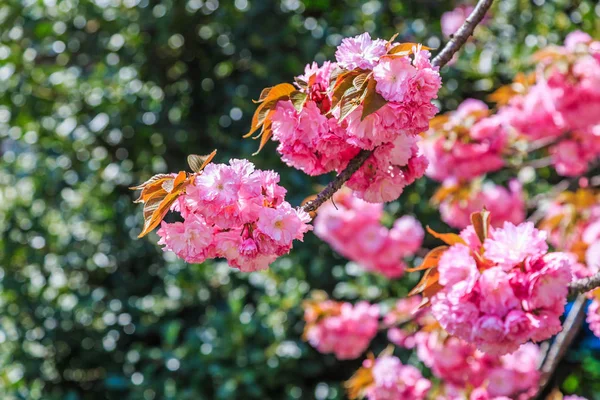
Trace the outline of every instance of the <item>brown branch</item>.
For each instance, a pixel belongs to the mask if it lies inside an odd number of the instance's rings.
[[[587,300],[586,296],[581,294],[577,298],[573,304],[571,309],[564,323],[562,331],[556,337],[549,350],[546,358],[541,368],[541,373],[540,384],[537,393],[537,397],[539,398],[549,383],[558,365],[573,341],[582,325],[585,314],[585,305]]]
[[[343,186],[345,182],[349,180],[354,173],[359,169],[372,153],[372,151],[363,150],[349,162],[348,166],[321,191],[317,195],[315,199],[308,202],[303,206],[304,211],[309,212],[314,212],[325,202],[329,199]]]
[[[600,272],[590,277],[583,278],[573,281],[569,285],[569,293],[572,295],[583,293],[585,293],[596,288],[600,287]]]
[[[479,0],[475,8],[474,9],[462,25],[452,37],[451,39],[432,61],[433,65],[441,67],[450,61],[453,56],[465,43],[472,34],[477,25],[480,23],[491,6],[494,0]]]
[[[467,18],[463,24],[457,31],[436,57],[432,61],[432,65],[438,67],[443,67],[464,44],[473,32],[475,28],[481,21],[490,7],[494,0],[479,0],[477,5],[473,11]],[[363,164],[369,157],[373,151],[362,150],[356,157],[352,159],[346,168],[327,185],[327,187],[317,194],[315,199],[308,202],[302,207],[305,212],[314,212],[325,202],[333,196],[351,177]]]

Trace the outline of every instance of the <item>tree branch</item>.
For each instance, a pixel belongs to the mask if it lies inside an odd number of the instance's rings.
[[[587,292],[596,288],[600,287],[600,272],[590,277],[583,278],[573,281],[569,285],[569,294],[573,295]]]
[[[465,43],[473,33],[476,26],[481,22],[489,8],[490,8],[494,0],[479,0],[475,8],[474,9],[462,25],[452,37],[451,39],[438,54],[433,60],[433,65],[441,67],[450,61],[453,56]]]
[[[369,157],[373,151],[363,150],[359,154],[352,159],[344,170],[335,178],[321,191],[317,195],[315,199],[308,202],[303,206],[304,211],[309,212],[314,212],[325,202],[333,196],[351,177],[363,164]]]
[[[443,67],[464,44],[472,34],[475,28],[481,21],[492,4],[494,0],[479,0],[477,5],[473,11],[467,18],[451,39],[432,61],[432,66]],[[340,189],[363,164],[369,157],[373,151],[362,150],[354,159],[352,159],[346,168],[328,184],[326,188],[319,192],[314,200],[308,202],[302,207],[305,212],[315,212],[320,206],[334,195],[336,191]]]
[[[580,294],[575,301],[563,325],[563,329],[556,337],[549,350],[546,358],[541,368],[540,386],[537,392],[537,397],[540,398],[546,387],[549,383],[559,363],[572,343],[582,324],[585,314],[585,306],[587,299],[585,295]]]

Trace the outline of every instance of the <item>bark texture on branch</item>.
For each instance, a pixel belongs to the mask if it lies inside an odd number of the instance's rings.
[[[432,62],[433,65],[441,67],[448,63],[456,52],[462,47],[473,33],[476,27],[483,19],[485,15],[491,6],[494,0],[480,0],[474,9],[462,25],[452,37],[448,43],[444,47],[435,57]]]
[[[587,292],[596,288],[600,287],[600,272],[592,276],[580,279],[574,281],[569,284],[569,294],[573,295]]]
[[[585,306],[587,299],[585,295],[581,294],[575,300],[563,325],[563,330],[557,335],[550,348],[540,370],[541,374],[540,383],[536,398],[538,399],[542,398],[545,390],[550,382],[553,375],[560,362],[576,336],[582,325],[585,315]]]
[[[464,44],[472,34],[475,28],[481,21],[492,4],[494,0],[479,0],[475,8],[451,39],[432,61],[433,65],[442,68]],[[362,150],[355,158],[351,160],[347,167],[328,184],[327,187],[317,194],[315,199],[306,203],[302,207],[305,212],[314,212],[324,203],[332,197],[351,177],[363,164],[369,157],[373,151]]]
[[[362,150],[349,162],[348,166],[321,191],[317,195],[315,199],[308,202],[303,206],[304,211],[309,212],[314,212],[325,202],[333,196],[351,177],[363,164],[369,157],[372,153],[372,151]]]

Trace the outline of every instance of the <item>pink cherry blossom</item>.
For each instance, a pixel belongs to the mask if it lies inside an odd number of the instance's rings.
[[[594,298],[591,302],[588,308],[586,321],[590,329],[595,336],[600,337],[600,303],[598,299]]]
[[[430,164],[426,174],[435,180],[442,181],[449,178],[453,178],[458,181],[469,180],[489,172],[498,170],[504,166],[503,152],[506,147],[508,139],[507,125],[502,118],[495,116],[488,117],[489,111],[485,103],[472,99],[467,99],[454,111],[449,113],[430,128],[419,145]]]
[[[540,256],[546,252],[548,248],[546,242],[547,236],[546,232],[535,229],[533,223],[527,222],[517,225],[515,225],[509,222],[505,222],[502,228],[497,228],[492,231],[490,236],[483,245],[485,250],[485,257],[497,263],[506,270],[510,270],[527,257],[535,257]]]
[[[163,222],[158,232],[164,251],[171,251],[188,262],[202,262],[209,258],[225,258],[231,266],[239,269],[244,272],[250,272],[266,269],[276,258],[289,252],[292,247],[293,240],[302,240],[303,236],[311,227],[307,224],[311,216],[299,209],[294,209],[285,200],[285,189],[278,185],[279,177],[275,172],[254,170],[254,165],[245,160],[231,160],[229,165],[223,164],[210,164],[199,174],[194,177],[193,184],[187,186],[185,193],[179,197],[172,209],[181,213],[184,222],[169,223]]]
[[[480,309],[483,313],[504,316],[511,310],[515,309],[520,306],[519,302],[515,295],[511,286],[509,275],[499,267],[493,267],[482,272],[479,281],[479,289],[481,296]]]
[[[424,231],[421,225],[413,216],[403,216],[395,221],[393,227],[389,229],[382,225],[383,209],[382,205],[368,203],[356,197],[348,190],[342,190],[334,195],[333,202],[324,204],[320,209],[315,221],[315,234],[323,240],[330,244],[334,250],[349,259],[356,262],[369,271],[380,273],[389,278],[395,278],[401,276],[404,272],[405,266],[404,259],[413,255],[419,249],[424,236]]]
[[[374,361],[371,370],[373,381],[366,389],[366,398],[369,400],[388,400],[395,399],[418,400],[424,399],[431,386],[430,381],[424,378],[418,369],[409,365],[403,365],[399,358],[393,356],[381,356]]]
[[[305,332],[306,337],[312,346],[322,353],[332,353],[340,360],[357,358],[363,353],[378,330],[379,307],[363,301],[353,305],[349,303],[337,303],[329,300],[324,304],[319,302],[319,308],[324,314],[320,317],[315,314],[315,309],[309,306],[305,310],[305,318],[307,325]]]
[[[403,102],[410,93],[409,92],[412,79],[417,74],[417,70],[412,64],[408,57],[386,57],[377,66],[373,68],[373,74],[376,81],[376,89],[387,101]]]
[[[461,244],[457,244],[446,251],[441,257],[438,266],[438,270],[440,275],[439,280],[440,284],[446,286],[461,285],[465,291],[471,291],[480,275],[475,261],[470,253],[470,249],[466,246]]]
[[[345,38],[337,48],[336,55],[337,64],[342,68],[350,70],[357,68],[366,69],[373,69],[379,61],[380,57],[387,53],[386,45],[386,41],[381,39],[371,39],[370,34],[367,32],[352,38]]]
[[[474,212],[479,211],[485,207],[491,214],[491,225],[495,227],[500,226],[506,221],[516,224],[523,222],[525,218],[525,203],[521,184],[516,179],[509,182],[508,189],[489,181],[483,183],[475,182],[464,185],[457,185],[454,180],[445,180],[442,190],[451,189],[451,193],[441,200],[439,207],[442,220],[450,226],[461,229],[471,224],[470,215]]]
[[[561,330],[560,318],[565,306],[573,269],[577,263],[577,259],[566,253],[547,253],[546,235],[528,222],[516,226],[506,222],[502,228],[493,228],[482,246],[471,225],[460,234],[467,245],[459,243],[453,245],[443,253],[438,264],[439,282],[442,288],[431,300],[431,310],[433,315],[448,333],[468,342],[473,343],[481,350],[491,355],[502,355],[515,351],[528,340],[543,341]]]
[[[158,234],[161,238],[158,243],[164,245],[166,250],[173,251],[178,257],[186,259],[198,259],[201,263],[207,247],[211,244],[213,235],[213,229],[207,225],[202,216],[192,215],[183,222],[179,222],[168,224],[163,221],[159,230]]]
[[[600,46],[586,34],[581,32],[574,32],[567,37],[564,46],[554,46],[540,56],[535,76],[535,82],[522,93],[511,98],[508,105],[501,108],[497,116],[517,130],[526,140],[553,139],[554,143],[548,149],[553,165],[559,174],[569,176],[580,176],[600,154],[600,138],[598,134],[600,123],[600,115],[597,111],[600,106]]]

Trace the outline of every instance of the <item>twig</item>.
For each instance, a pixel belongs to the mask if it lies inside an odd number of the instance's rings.
[[[451,39],[432,61],[433,65],[441,67],[445,65],[453,56],[465,43],[472,34],[476,26],[481,22],[489,8],[490,8],[494,0],[479,0],[475,8],[462,25],[452,37]]]
[[[432,65],[438,67],[443,67],[464,44],[472,34],[475,28],[481,21],[492,4],[494,0],[479,0],[477,6],[450,40],[432,61]],[[355,158],[351,160],[347,167],[327,185],[327,187],[317,194],[316,198],[308,202],[302,207],[305,212],[314,212],[325,202],[333,196],[351,177],[363,164],[369,157],[373,151],[362,150]]]
[[[324,203],[329,199],[342,187],[345,182],[349,180],[354,173],[359,169],[372,153],[372,151],[362,150],[358,155],[351,160],[346,168],[335,178],[321,191],[316,196],[316,198],[303,205],[303,210],[307,212],[314,212]]]
[[[583,293],[585,293],[596,288],[600,287],[600,272],[590,277],[583,278],[573,281],[569,285],[569,293],[572,295]]]
[[[541,373],[540,384],[537,393],[537,397],[539,398],[550,381],[558,365],[577,334],[583,322],[585,314],[585,304],[587,300],[586,295],[580,294],[576,299],[572,306],[563,326],[563,330],[557,335],[549,350],[546,358],[541,368]]]

